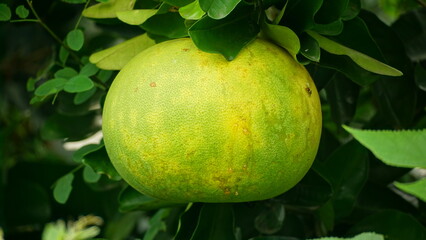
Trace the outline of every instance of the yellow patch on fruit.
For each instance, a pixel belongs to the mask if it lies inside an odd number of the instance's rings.
[[[276,196],[288,190],[301,180],[312,164],[318,148],[321,131],[321,114],[319,97],[314,84],[307,71],[284,50],[264,40],[258,39],[246,46],[234,61],[226,61],[222,56],[203,52],[197,49],[190,39],[179,39],[161,43],[147,49],[131,60],[118,74],[109,91],[105,102],[103,116],[103,129],[105,146],[113,164],[124,180],[137,190],[152,197],[173,202],[237,202],[261,200]]]

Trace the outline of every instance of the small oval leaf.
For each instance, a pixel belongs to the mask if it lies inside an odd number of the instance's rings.
[[[58,203],[65,204],[67,201],[69,197],[72,190],[72,184],[74,177],[75,176],[71,173],[70,173],[58,179],[54,186],[53,193],[54,198]]]
[[[67,44],[70,48],[71,49],[75,51],[79,51],[82,47],[84,43],[84,36],[83,31],[79,29],[76,29],[69,32],[66,37],[66,42]]]
[[[28,17],[29,13],[29,10],[23,5],[19,5],[16,9],[15,11],[16,13],[19,17],[24,19]]]
[[[38,87],[35,91],[35,95],[41,97],[46,96],[57,93],[63,89],[65,84],[67,81],[66,79],[62,78],[56,78],[47,81]]]
[[[72,93],[82,92],[87,91],[93,88],[94,87],[94,83],[93,82],[89,77],[82,75],[78,75],[74,77],[72,77],[69,81],[68,80],[64,86],[64,90],[67,92]]]
[[[11,17],[11,12],[9,7],[5,4],[0,4],[0,21],[9,21]]]

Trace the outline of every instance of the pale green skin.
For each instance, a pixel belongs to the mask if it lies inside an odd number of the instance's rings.
[[[123,68],[114,81],[106,98],[103,115],[103,132],[106,149],[113,164],[124,180],[137,190],[152,197],[173,202],[238,202],[268,199],[283,193],[299,182],[309,169],[316,155],[321,133],[321,116],[319,96],[313,82],[304,67],[298,63],[284,50],[266,41],[257,39],[242,50],[234,61],[228,61],[220,55],[202,52],[195,47],[190,39],[179,39],[158,44],[144,51],[133,59]]]

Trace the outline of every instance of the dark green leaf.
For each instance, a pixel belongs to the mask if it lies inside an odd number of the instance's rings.
[[[368,153],[366,149],[356,141],[352,141],[339,147],[324,163],[317,163],[314,167],[323,175],[328,179],[333,187],[334,193],[333,200],[333,204],[337,218],[341,218],[350,214],[355,204],[358,195],[362,189],[368,177]]]
[[[241,0],[230,0],[226,1],[218,0],[199,0],[200,5],[201,9],[205,12],[207,12],[208,16],[213,19],[221,19],[225,17],[231,13]]]
[[[68,67],[66,67],[64,68],[59,70],[54,74],[55,78],[58,78],[69,79],[73,77],[78,75],[78,72],[72,68]]]
[[[196,228],[198,220],[202,205],[202,203],[189,203],[186,208],[184,212],[180,215],[178,227],[177,232],[174,238],[174,240],[186,240],[191,239],[191,237]]]
[[[411,11],[401,16],[392,26],[392,27],[398,35],[404,45],[406,51],[408,55],[412,61],[420,61],[426,59],[426,44],[424,44],[426,41],[426,13],[425,8]]]
[[[276,236],[266,236],[262,237],[257,237],[251,238],[248,240],[299,240],[298,238],[292,237]]]
[[[75,140],[79,140],[83,139],[98,130],[99,130],[99,126],[96,125],[96,112],[91,111],[86,113],[85,115],[73,116],[67,116],[59,114],[55,114],[49,117],[44,124],[41,129],[41,135],[43,139],[47,140],[60,139]]]
[[[76,151],[75,151],[73,155],[73,159],[74,161],[79,163],[83,161],[84,156],[90,153],[98,150],[104,146],[103,144],[90,144],[82,147]]]
[[[88,183],[94,183],[98,182],[101,177],[101,175],[97,174],[90,166],[86,165],[83,171],[83,179]]]
[[[343,30],[343,21],[339,19],[340,20],[337,20],[328,24],[315,24],[313,28],[311,29],[313,30],[320,34],[326,35],[333,36],[339,35]]]
[[[316,23],[322,24],[326,24],[334,22],[340,19],[343,14],[346,10],[349,1],[347,0],[340,0],[338,1],[323,1],[323,3],[318,11],[315,15],[315,19]]]
[[[307,34],[302,34],[302,36],[300,38],[301,43],[300,52],[303,56],[310,60],[315,62],[319,62],[320,60],[320,48],[318,42]]]
[[[132,234],[132,230],[133,232],[135,228],[135,225],[142,219],[143,215],[143,213],[139,211],[134,211],[136,212],[132,212],[121,214],[116,214],[113,219],[108,220],[107,224],[105,228],[105,232],[104,236],[107,238],[104,240],[121,239],[125,239]]]
[[[193,1],[194,0],[164,0],[162,1],[172,6],[181,7],[185,6],[186,5],[187,5]]]
[[[120,211],[124,212],[140,210],[146,211],[158,209],[163,208],[178,206],[183,205],[180,203],[176,203],[164,201],[147,196],[137,191],[133,187],[128,187],[123,189],[119,196],[119,207]]]
[[[353,226],[349,231],[349,234],[353,234],[370,231],[382,234],[386,236],[386,240],[413,240],[426,239],[426,232],[425,227],[421,224],[412,216],[408,214],[399,211],[391,210],[386,210],[370,216],[369,216]]]
[[[90,99],[96,92],[96,88],[93,88],[87,91],[81,92],[76,93],[76,94],[74,98],[74,104],[78,105],[83,103]]]
[[[283,204],[276,202],[277,203],[272,203],[266,206],[255,219],[254,221],[255,227],[260,233],[267,234],[273,234],[277,232],[282,228],[285,217],[285,209]]]
[[[259,31],[259,27],[256,21],[256,14],[252,6],[245,5],[241,5],[231,13],[231,14],[224,18],[219,20],[215,20],[205,16],[190,27],[189,34],[197,47],[204,51],[212,53],[221,53],[226,59],[230,60],[234,59],[242,48],[255,38]]]
[[[412,168],[417,167],[426,167],[426,130],[412,131],[381,131],[361,130],[344,126],[344,128],[354,136],[358,141],[375,154],[376,157],[389,165],[395,166]]]
[[[169,38],[179,38],[188,36],[188,32],[186,27],[184,23],[184,19],[180,16],[178,12],[168,12],[164,14],[158,14],[153,16],[144,22],[141,26],[144,30],[151,34],[163,36]]]
[[[166,225],[164,221],[162,220],[165,218],[169,215],[171,210],[166,208],[157,211],[155,215],[151,218],[149,222],[149,226],[148,230],[145,234],[143,240],[153,240],[160,231],[165,231],[166,229]]]
[[[69,197],[72,190],[72,183],[74,179],[74,174],[70,173],[69,173],[57,180],[54,187],[53,191],[53,195],[55,199],[58,203],[65,204],[67,201]]]
[[[295,206],[303,207],[316,208],[324,204],[329,201],[332,196],[333,191],[331,186],[329,182],[325,178],[320,175],[312,168],[301,181],[294,187],[287,192],[280,196],[278,198],[283,200],[285,204]]]
[[[28,17],[29,13],[29,10],[23,5],[19,5],[16,9],[15,13],[16,11],[16,13],[19,17],[24,19]]]
[[[418,64],[415,69],[415,80],[416,84],[421,90],[426,91],[426,69],[424,68],[419,64]]]
[[[290,28],[298,34],[308,29],[311,29],[314,25],[314,17],[317,11],[319,10],[323,3],[323,0],[291,0],[287,2],[286,12],[280,22],[280,24],[284,25]]]
[[[81,4],[86,2],[86,0],[61,0],[64,2],[72,4]]]
[[[75,51],[79,51],[82,47],[84,43],[84,35],[83,31],[79,29],[76,29],[69,32],[66,37],[66,42],[67,44],[70,48],[71,49]]]
[[[38,87],[37,88],[34,93],[37,96],[42,97],[57,93],[63,89],[65,84],[66,84],[67,80],[62,78],[57,78],[49,80],[42,84]]]
[[[354,18],[359,14],[361,7],[361,0],[349,0],[348,4],[345,10],[342,15],[342,19],[345,20],[350,20]]]
[[[335,74],[331,80],[325,88],[327,96],[327,101],[330,105],[332,117],[333,120],[338,126],[349,123],[354,117],[357,105],[357,101],[360,89],[358,85],[354,83],[343,75],[341,74]]]
[[[89,62],[90,63],[85,64],[81,69],[80,71],[80,75],[84,75],[85,76],[90,77],[96,74],[99,70],[99,68],[95,67],[97,66],[93,64]]]
[[[234,216],[232,204],[225,204],[205,203],[201,210],[196,229],[195,230],[190,240],[216,240],[220,239],[225,240],[232,240],[236,239],[234,233]]]
[[[78,75],[74,77],[73,77],[65,83],[64,87],[64,91],[71,93],[84,92],[89,90],[93,88],[94,86],[94,84],[92,80],[88,77],[84,75]]]
[[[0,3],[0,21],[9,21],[11,17],[11,13],[10,9],[7,5],[2,3],[1,5]]]
[[[103,147],[96,150],[85,155],[83,159],[83,163],[92,167],[94,171],[100,174],[104,174],[108,176],[111,180],[115,180],[116,181],[121,180],[121,177],[116,170],[112,164],[110,160],[106,151],[105,147]]]

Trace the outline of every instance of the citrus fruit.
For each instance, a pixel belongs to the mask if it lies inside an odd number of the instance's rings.
[[[313,81],[304,67],[295,61],[286,51],[264,40],[257,39],[245,47],[233,61],[227,61],[221,55],[203,52],[197,49],[190,39],[177,39],[154,45],[133,58],[119,73],[112,84],[107,95],[103,112],[103,130],[105,146],[112,163],[125,181],[142,193],[158,199],[175,202],[236,202],[260,200],[276,196],[290,189],[306,174],[316,156],[321,130],[321,114],[319,97]]]

